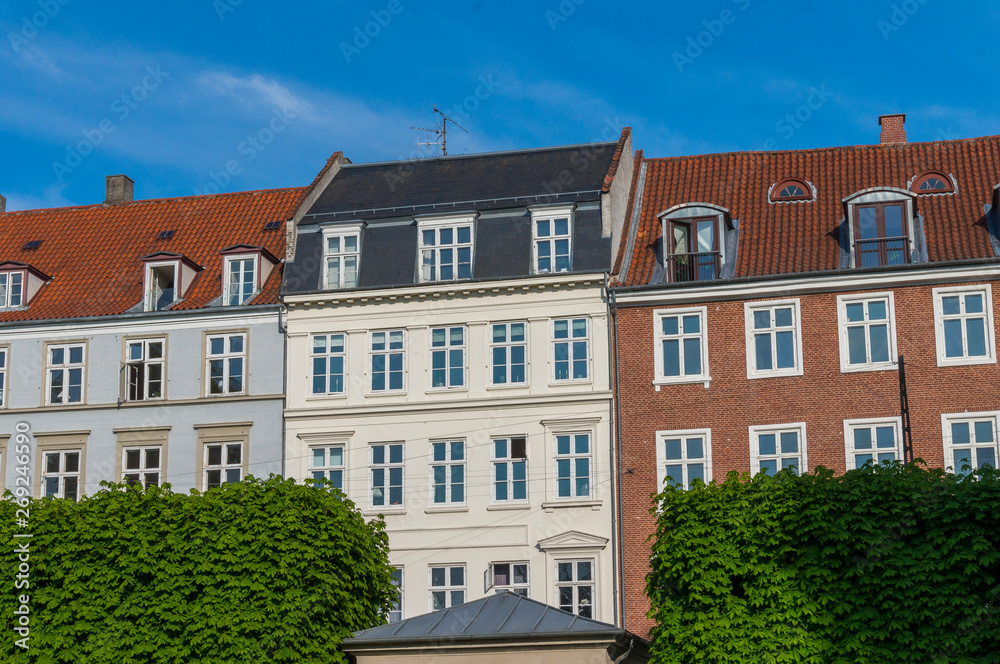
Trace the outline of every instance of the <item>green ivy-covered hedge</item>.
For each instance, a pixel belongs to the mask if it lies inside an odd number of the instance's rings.
[[[867,466],[837,477],[825,469],[800,477],[784,472],[775,477],[731,474],[723,483],[696,486],[688,491],[670,487],[657,497],[658,528],[654,537],[648,588],[654,622],[653,647],[658,662],[713,663],[987,663],[1000,662],[1000,475],[991,469],[976,476],[957,476],[915,465]]]
[[[198,495],[110,486],[78,503],[50,499],[30,502],[29,527],[17,527],[15,510],[23,509],[10,498],[0,502],[0,535],[5,543],[2,557],[7,587],[0,593],[3,631],[0,659],[5,662],[87,664],[322,663],[347,661],[336,646],[353,631],[380,624],[394,596],[388,559],[388,539],[381,519],[367,524],[358,510],[338,493],[272,477],[269,481],[249,479]],[[12,535],[30,531],[29,589],[15,589],[15,578],[20,562],[14,548],[24,541]],[[18,597],[30,595],[29,650],[15,646]]]

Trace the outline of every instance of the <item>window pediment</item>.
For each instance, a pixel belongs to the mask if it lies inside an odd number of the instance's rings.
[[[603,550],[610,541],[606,538],[592,535],[577,531],[568,531],[564,533],[538,541],[538,547],[543,551],[552,551],[570,549],[592,549]]]

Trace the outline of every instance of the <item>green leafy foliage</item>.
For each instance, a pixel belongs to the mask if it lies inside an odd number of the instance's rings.
[[[383,520],[367,523],[353,504],[337,492],[275,477],[265,481],[252,478],[201,494],[174,494],[167,487],[144,490],[112,485],[78,503],[51,499],[31,502],[28,529],[15,524],[15,502],[0,500],[0,535],[5,543],[2,559],[9,588],[0,596],[4,627],[1,661],[45,664],[232,663],[316,663],[347,662],[336,646],[353,631],[380,624],[395,596],[388,559],[388,540]],[[14,589],[18,564],[14,533],[30,531],[30,589]],[[30,595],[30,650],[15,647],[14,612],[19,595]]]
[[[656,498],[658,523],[646,589],[653,605],[649,616],[657,623],[652,639],[657,663],[854,663],[973,664],[1000,662],[1000,474],[991,469],[966,477],[900,463],[866,467],[837,476],[825,469],[799,477],[785,471],[774,477],[730,474],[723,483],[699,484],[687,491],[669,487]]]

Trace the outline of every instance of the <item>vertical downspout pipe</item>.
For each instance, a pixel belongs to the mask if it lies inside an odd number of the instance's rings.
[[[616,556],[619,572],[618,603],[615,610],[619,612],[621,621],[619,626],[625,629],[626,621],[624,567],[623,516],[622,512],[623,506],[621,437],[621,409],[619,339],[618,313],[615,295],[608,282],[607,287],[609,311],[613,321],[614,383],[613,398],[614,406],[615,432],[613,444],[615,452],[615,471],[613,476],[616,487],[617,509],[612,511],[617,513],[617,547]]]
[[[279,307],[278,314],[278,330],[282,337],[282,347],[283,355],[282,370],[282,397],[281,430],[281,475],[282,479],[286,479],[286,422],[285,410],[287,406],[287,376],[288,370],[287,327],[282,326],[282,315],[286,310],[283,304]]]

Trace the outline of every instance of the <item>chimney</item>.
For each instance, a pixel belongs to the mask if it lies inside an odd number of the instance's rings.
[[[133,193],[134,181],[126,175],[106,176],[106,199],[104,203],[107,205],[114,205],[133,202]]]
[[[906,144],[907,138],[905,128],[905,114],[891,114],[879,116],[879,123],[881,126],[881,137],[880,144],[885,145]]]
[[[5,212],[6,202],[6,198],[2,195],[0,195],[0,213],[4,213]]]

